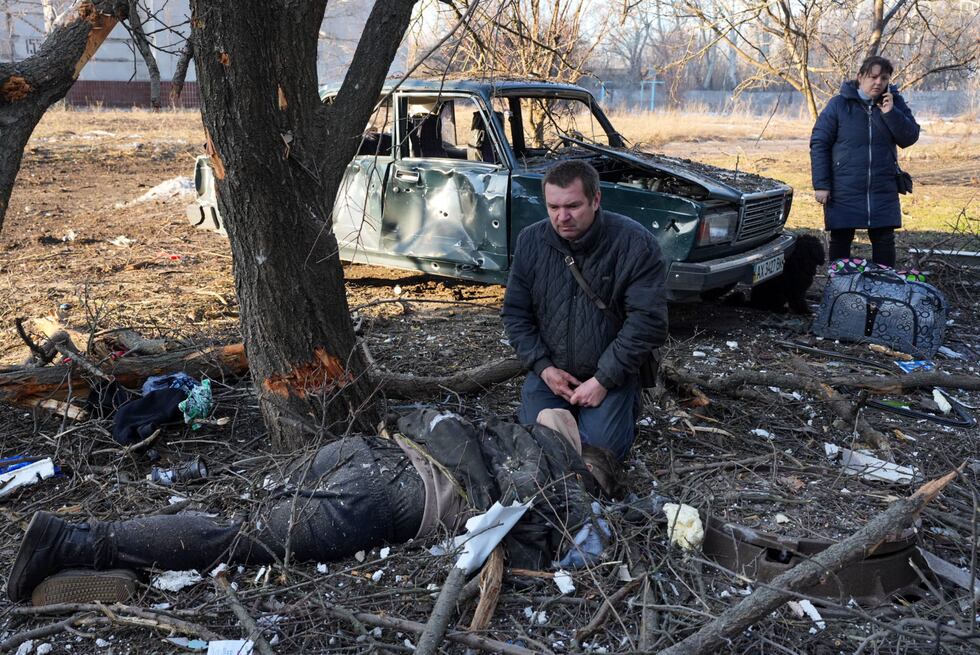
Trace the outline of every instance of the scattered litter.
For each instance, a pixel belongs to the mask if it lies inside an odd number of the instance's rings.
[[[166,638],[165,641],[184,649],[191,651],[207,651],[209,647],[209,642],[199,639],[190,639],[183,637],[175,637],[173,638]]]
[[[604,542],[608,540],[611,535],[611,531],[606,520],[598,517],[595,521],[586,522],[579,530],[573,540],[573,544],[559,563],[559,567],[580,568],[593,563],[600,559],[604,550]],[[599,513],[594,506],[592,511],[597,514]]]
[[[948,401],[940,389],[933,389],[933,400],[943,414],[948,414],[952,409],[952,405]]]
[[[168,602],[163,602],[159,603],[151,604],[151,609],[162,611],[169,610],[172,605]]]
[[[258,571],[254,579],[254,583],[258,585],[262,578],[267,572],[269,570],[267,566],[262,566]]]
[[[786,515],[782,513],[777,513],[775,516],[775,522],[778,524],[784,524],[790,522],[790,518]]]
[[[316,569],[318,573],[325,574],[328,572],[328,565],[324,563],[319,563],[316,565]]]
[[[919,547],[917,549],[933,573],[949,581],[966,590],[971,590],[975,596],[980,597],[980,579],[974,579],[969,570],[962,569],[931,553]]]
[[[109,240],[109,244],[119,247],[129,247],[135,243],[133,240],[123,235],[121,235]]]
[[[402,293],[402,289],[399,285],[395,285],[392,290],[394,295],[399,297]]]
[[[708,357],[706,353],[702,351],[692,351],[692,356],[696,358],[701,358]]]
[[[668,530],[672,543],[686,550],[692,550],[700,546],[704,538],[704,531],[702,522],[696,509],[686,504],[666,503],[664,507],[664,512],[667,518]]]
[[[44,643],[37,646],[36,651],[35,651],[37,655],[48,655],[53,652],[54,648],[52,644],[48,643]]]
[[[568,572],[560,568],[554,575],[553,579],[560,592],[564,595],[574,592],[575,586],[571,576]]]
[[[915,468],[902,466],[882,460],[870,455],[840,447],[829,443],[825,443],[825,454],[832,460],[838,460],[844,468],[845,473],[852,475],[860,475],[863,479],[897,483],[902,484],[909,484],[920,475]]]
[[[547,612],[543,610],[541,611],[534,611],[532,607],[528,606],[523,609],[525,617],[533,623],[536,623],[543,626],[548,620]]]
[[[208,645],[207,655],[251,655],[254,645],[251,640],[220,640],[218,641],[211,641]]]
[[[926,360],[915,360],[913,361],[895,361],[894,363],[906,373],[911,373],[918,370],[924,372],[933,371],[935,367],[932,361]]]
[[[18,456],[1,460],[0,461],[0,488],[0,497],[5,496],[22,487],[34,484],[40,480],[51,478],[58,474],[59,470],[55,467],[51,458],[45,458],[34,461]]]
[[[729,349],[733,350],[737,350],[739,346],[738,342],[736,341],[726,341],[726,345]]]
[[[391,551],[390,547],[384,547],[379,550],[379,555],[381,559],[387,559],[389,556]]]
[[[33,640],[28,640],[21,643],[15,652],[15,655],[27,655],[33,651]]]
[[[946,357],[951,359],[966,360],[967,358],[966,356],[949,348],[945,346],[941,346],[938,350],[938,352]]]
[[[433,417],[429,424],[428,429],[430,432],[440,423],[445,420],[452,418],[459,418],[458,415],[451,412],[442,412]]]
[[[356,560],[360,563],[364,562],[366,558],[366,554],[364,550],[361,550],[356,552],[354,556]]]
[[[531,506],[531,501],[522,504],[515,501],[512,505],[506,507],[496,502],[484,513],[470,518],[465,522],[466,532],[454,538],[448,549],[454,551],[463,548],[461,553],[455,564],[455,568],[461,568],[471,573],[479,569],[492,550],[500,543],[510,530]],[[445,554],[448,550],[438,545],[430,548],[430,553],[437,555]]]
[[[630,582],[634,579],[629,571],[629,567],[625,564],[621,564],[618,568],[617,579],[622,582]]]
[[[799,601],[790,601],[787,603],[792,612],[799,618],[808,617],[815,623],[817,629],[811,628],[810,633],[814,634],[819,630],[824,630],[827,626],[819,612],[809,600],[803,600]]]
[[[101,638],[97,638],[95,642],[96,646],[100,648],[106,648],[110,646],[110,642],[106,640]]]
[[[77,234],[73,230],[69,229],[66,233],[61,239],[64,242],[73,242],[77,238]]]
[[[139,204],[154,201],[165,201],[175,199],[188,199],[196,195],[195,185],[193,180],[188,177],[176,177],[156,185],[139,197],[128,204]]]
[[[380,581],[383,575],[384,571],[384,569],[378,569],[373,573],[371,577],[372,581],[376,582]]]
[[[765,430],[760,428],[755,429],[749,430],[751,434],[762,437],[771,441],[775,436],[774,434]]]
[[[166,571],[154,577],[152,581],[152,587],[164,591],[176,592],[202,581],[203,579],[198,571],[193,569],[186,571]]]

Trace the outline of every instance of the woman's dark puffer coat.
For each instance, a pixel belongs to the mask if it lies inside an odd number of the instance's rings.
[[[880,108],[861,99],[856,81],[843,82],[839,94],[832,99],[818,117],[811,136],[810,147],[813,189],[830,191],[830,198],[824,209],[826,229],[901,227],[901,215],[896,178],[898,169],[896,145],[905,148],[917,142],[920,129],[907,105],[894,86],[889,88],[894,98],[893,110],[884,115]]]

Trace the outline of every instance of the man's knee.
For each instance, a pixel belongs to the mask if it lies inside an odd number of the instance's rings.
[[[583,442],[612,451],[621,460],[627,456],[636,436],[636,422],[638,406],[639,391],[634,385],[612,391],[598,407],[582,411],[579,422]]]

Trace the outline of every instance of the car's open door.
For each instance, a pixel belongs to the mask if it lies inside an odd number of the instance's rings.
[[[459,271],[498,271],[507,269],[507,215],[509,171],[501,155],[500,144],[489,127],[486,109],[477,97],[470,95],[405,94],[398,97],[398,114],[396,158],[391,165],[384,195],[381,230],[382,249],[389,255],[415,260],[420,270],[440,273],[445,265]]]

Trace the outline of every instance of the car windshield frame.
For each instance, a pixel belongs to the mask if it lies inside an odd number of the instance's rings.
[[[600,148],[616,147],[624,147],[622,136],[618,133],[593,96],[586,91],[577,92],[571,89],[556,89],[529,87],[496,88],[489,96],[490,105],[495,111],[499,111],[498,101],[502,101],[506,106],[507,116],[499,127],[501,131],[500,139],[506,146],[515,163],[525,163],[525,168],[528,161],[547,157],[554,159],[560,150],[555,145],[536,148],[527,146],[527,139],[524,126],[527,120],[523,115],[524,108],[530,105],[528,101],[541,100],[574,101],[580,103],[605,135],[606,143],[594,141],[588,136],[571,130],[564,132],[552,116],[548,115],[554,129],[571,138],[593,143]],[[513,119],[520,116],[520,120]]]

